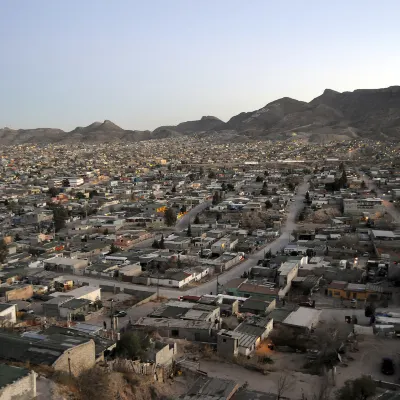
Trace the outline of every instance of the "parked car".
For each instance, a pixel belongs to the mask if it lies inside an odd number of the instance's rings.
[[[117,311],[115,312],[114,312],[113,316],[116,317],[124,317],[128,314],[124,311]]]
[[[381,372],[386,375],[393,375],[395,371],[395,366],[393,360],[390,358],[383,358],[382,361],[381,368]]]

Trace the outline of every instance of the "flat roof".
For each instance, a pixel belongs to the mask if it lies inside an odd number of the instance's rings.
[[[17,367],[15,366],[11,366],[6,364],[0,363],[0,389],[1,389],[13,383],[26,376],[30,373],[30,371],[24,368]]]
[[[318,322],[320,314],[321,314],[321,310],[317,310],[312,308],[304,307],[299,307],[297,310],[290,313],[283,322],[284,323],[290,325],[301,327],[311,328],[312,325]]]
[[[142,317],[134,324],[135,326],[150,327],[157,327],[180,328],[187,328],[206,329],[210,329],[212,325],[212,322],[201,321],[193,320],[171,319],[165,318],[160,318]]]

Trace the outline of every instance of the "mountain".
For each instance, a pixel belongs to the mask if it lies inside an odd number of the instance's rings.
[[[192,135],[210,136],[215,140],[226,141],[245,141],[253,138],[258,139],[284,140],[295,137],[313,141],[343,140],[360,137],[382,140],[400,140],[400,85],[381,89],[362,89],[342,93],[329,89],[308,103],[286,97],[276,100],[257,110],[238,114],[226,122],[212,116],[204,116],[199,120],[183,122],[174,126],[162,126],[152,131],[125,130],[108,120],[93,123],[85,127],[78,127],[68,133],[58,129],[44,128],[15,130],[8,128],[0,129],[0,145],[9,145],[28,143],[75,143],[79,142],[98,143],[116,141],[137,141],[181,137]]]

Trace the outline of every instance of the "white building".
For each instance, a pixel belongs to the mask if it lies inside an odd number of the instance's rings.
[[[0,303],[0,323],[16,323],[16,318],[17,308],[15,304],[4,303]]]
[[[361,215],[364,213],[369,213],[374,214],[379,212],[380,213],[384,212],[385,210],[382,199],[378,198],[368,198],[364,199],[343,199],[344,207],[344,214],[357,215]]]

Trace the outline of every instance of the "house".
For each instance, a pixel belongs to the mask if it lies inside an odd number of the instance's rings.
[[[37,393],[36,390],[36,382],[37,374],[33,371],[27,369],[0,363],[0,400],[21,400],[25,399],[28,400],[36,398]]]
[[[44,266],[45,270],[60,271],[66,273],[70,273],[79,275],[83,275],[86,267],[88,266],[88,260],[84,259],[76,259],[61,257],[54,257],[43,261]]]
[[[86,299],[92,301],[90,302],[94,302],[97,300],[101,300],[101,288],[99,288],[91,286],[82,286],[78,288],[77,288],[65,293],[60,292],[56,292],[52,294],[52,297],[67,296],[77,299]]]
[[[16,323],[16,320],[17,308],[15,304],[0,303],[0,326],[1,324],[10,323]]]
[[[312,330],[318,324],[321,312],[321,310],[317,310],[313,308],[305,307],[300,307],[295,311],[291,312],[283,321],[282,324],[303,332],[308,332]]]
[[[132,264],[126,265],[120,268],[119,269],[119,277],[120,275],[122,281],[126,282],[130,282],[132,281],[132,277],[136,276],[140,276],[142,272],[142,267],[139,263],[136,263]]]
[[[361,284],[349,283],[342,281],[332,281],[328,288],[328,296],[343,299],[367,300],[370,299],[379,300],[383,294],[383,289],[381,286],[368,283],[369,284]]]
[[[221,329],[218,333],[217,338],[217,351],[220,356],[224,358],[233,356],[237,356],[239,353],[239,339],[241,338],[241,334],[238,332],[230,331],[225,329]]]
[[[158,366],[170,365],[173,361],[177,353],[177,342],[171,343],[165,343],[160,341],[156,341],[151,343],[150,347],[142,358],[145,361],[154,363]]]
[[[249,313],[257,315],[265,315],[274,310],[276,305],[276,301],[275,299],[271,301],[267,301],[255,298],[249,298],[243,302],[240,307],[240,312],[243,313]]]
[[[333,280],[329,285],[327,291],[328,296],[330,297],[341,298],[345,298],[346,294],[345,290],[347,286],[348,282],[344,281],[337,281]]]
[[[211,342],[215,342],[215,339],[213,329],[215,325],[214,322],[192,320],[188,320],[165,318],[142,317],[133,324],[133,328],[147,332],[152,332],[156,331],[162,337],[185,339],[189,341]]]
[[[33,286],[28,284],[26,285],[14,285],[2,284],[4,285],[0,285],[0,296],[4,296],[7,303],[8,302],[9,302],[17,300],[25,300],[31,298],[33,295]]]
[[[258,298],[262,300],[271,301],[275,299],[279,298],[279,288],[275,288],[273,284],[269,285],[261,284],[254,282],[249,283],[248,279],[234,279],[228,282],[224,286],[224,290],[228,295],[233,296],[248,298],[252,297],[254,298]]]
[[[67,373],[71,372],[73,375],[77,375],[82,371],[90,368],[95,365],[95,344],[92,339],[82,338],[74,338],[64,335],[55,335],[50,338],[46,336],[31,333],[29,337],[25,337],[9,333],[0,332],[0,358],[7,361],[21,362],[25,363],[28,362],[33,365],[45,365],[53,367],[55,371]]]
[[[238,242],[238,239],[235,239],[231,240],[230,238],[224,237],[219,240],[211,245],[211,250],[213,254],[217,254],[220,255],[228,251],[234,250],[234,249]]]

